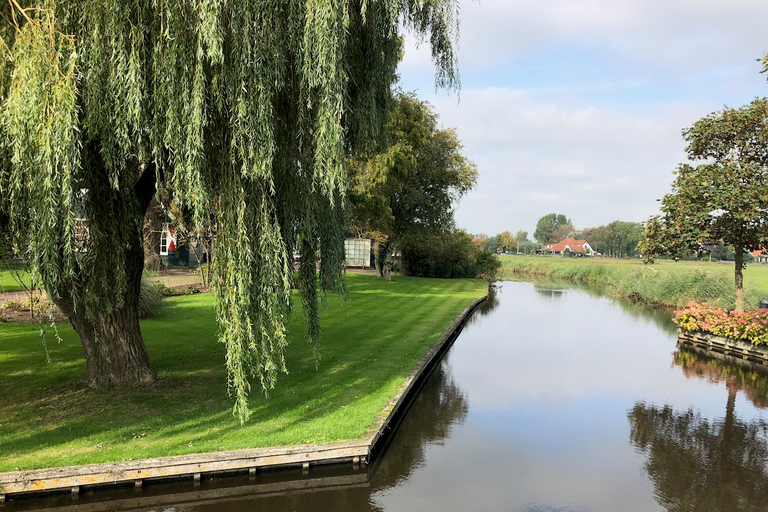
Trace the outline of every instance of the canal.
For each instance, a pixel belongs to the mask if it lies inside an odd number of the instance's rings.
[[[477,312],[424,386],[385,451],[370,466],[358,468],[318,468],[240,477],[216,478],[194,486],[192,482],[102,491],[73,500],[68,496],[5,504],[7,510],[57,507],[61,510],[270,511],[491,511],[542,512],[633,511],[756,511],[768,508],[768,380],[763,373],[676,349],[676,332],[669,313],[609,299],[593,291],[550,283],[504,282],[484,310]]]

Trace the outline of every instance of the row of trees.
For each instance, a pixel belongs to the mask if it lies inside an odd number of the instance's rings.
[[[90,386],[150,383],[156,379],[138,324],[137,304],[144,259],[142,228],[145,213],[159,189],[190,214],[195,230],[214,215],[217,229],[212,283],[216,294],[220,341],[225,345],[230,387],[240,419],[248,418],[247,398],[252,385],[267,391],[285,370],[286,322],[291,305],[292,252],[301,253],[299,281],[312,346],[319,347],[316,264],[325,278],[337,282],[342,273],[347,185],[346,160],[382,141],[393,101],[392,88],[402,47],[401,31],[405,28],[430,41],[438,86],[458,87],[454,47],[458,8],[455,1],[410,2],[229,0],[173,2],[134,2],[126,0],[96,0],[88,2],[50,2],[24,9],[15,1],[0,4],[0,210],[15,251],[30,263],[33,276],[68,317],[82,342]]]
[[[528,239],[528,233],[524,231],[518,231],[514,236],[508,230],[491,237],[480,236],[484,247],[491,252],[507,252],[525,254],[533,254],[545,244],[550,243],[557,243],[569,237],[580,239],[586,239],[594,250],[604,255],[612,257],[632,257],[638,254],[637,247],[642,238],[643,228],[641,223],[620,221],[614,221],[606,225],[576,230],[570,219],[563,214],[550,213],[544,216],[538,221],[536,231],[534,235],[538,243],[533,242]]]
[[[497,253],[504,252],[526,254],[533,254],[540,246],[533,242],[528,237],[528,232],[519,230],[513,236],[510,231],[505,231],[491,237],[487,237],[483,235],[478,236],[481,240],[484,248],[491,252]]]
[[[576,238],[586,239],[594,250],[605,256],[615,257],[619,258],[626,257],[633,257],[639,254],[638,248],[638,244],[642,238],[643,230],[642,223],[634,222],[620,221],[616,220],[608,224],[582,230],[578,233]]]

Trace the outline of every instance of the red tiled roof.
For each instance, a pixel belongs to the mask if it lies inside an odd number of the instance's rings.
[[[556,244],[549,246],[544,246],[548,250],[562,252],[568,247],[572,252],[576,252],[585,253],[587,250],[583,247],[587,243],[586,240],[576,240],[572,238],[567,238]]]

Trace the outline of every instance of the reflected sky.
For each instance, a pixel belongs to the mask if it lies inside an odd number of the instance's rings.
[[[722,363],[679,352],[670,313],[601,297],[598,291],[553,283],[503,282],[491,302],[470,322],[422,389],[385,452],[367,470],[346,477],[349,485],[319,485],[311,491],[262,493],[264,479],[245,483],[237,498],[218,502],[214,499],[180,500],[178,505],[120,507],[126,510],[245,511],[419,511],[612,512],[697,510],[684,508],[697,493],[686,488],[704,480],[716,493],[719,485],[732,490],[737,480],[722,476],[737,463],[715,447],[732,434],[752,442],[749,472],[765,476],[768,451],[765,432],[768,385],[766,374],[722,367]],[[758,485],[741,485],[740,510],[761,510],[768,492]],[[688,417],[698,433],[697,442],[687,443],[688,431],[669,428]],[[706,460],[712,470],[701,478],[695,478],[696,460]],[[677,469],[669,453],[686,454],[688,464]],[[202,490],[216,491],[217,482],[203,483]],[[666,482],[675,482],[674,492],[667,492]],[[730,510],[716,504],[708,510]],[[303,478],[318,478],[315,470]]]
[[[593,295],[590,291],[548,284],[504,283],[497,294],[499,303],[492,313],[479,319],[464,332],[446,358],[454,378],[465,391],[470,403],[469,414],[444,445],[427,449],[426,465],[397,487],[374,496],[374,501],[386,510],[626,511],[664,510],[644,467],[646,458],[630,441],[631,426],[626,418],[637,402],[666,405],[685,411],[692,407],[705,418],[721,417],[729,394],[723,382],[687,378],[674,363],[676,339],[674,324],[664,325],[662,317],[670,314]],[[745,417],[760,418],[763,413],[744,399],[735,404]]]

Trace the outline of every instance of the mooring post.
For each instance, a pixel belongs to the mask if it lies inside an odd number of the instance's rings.
[[[254,467],[250,468],[249,469],[249,480],[254,480],[256,476],[257,469]]]

